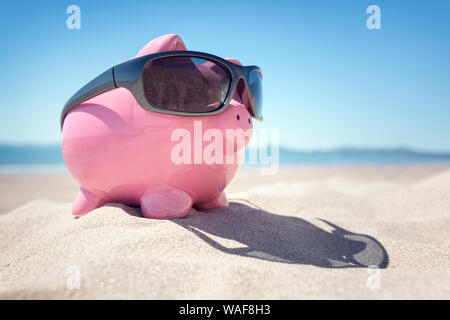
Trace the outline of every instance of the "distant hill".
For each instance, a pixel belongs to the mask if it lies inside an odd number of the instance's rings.
[[[329,150],[317,150],[313,151],[295,150],[281,147],[279,151],[279,159],[281,164],[402,164],[425,163],[450,163],[450,153],[437,153],[417,151],[405,148],[379,149],[351,148],[341,148]],[[270,157],[270,148],[267,148],[267,152]],[[246,156],[253,150],[248,150]]]

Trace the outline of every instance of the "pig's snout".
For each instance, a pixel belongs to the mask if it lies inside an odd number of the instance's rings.
[[[230,103],[229,107],[228,107],[233,114],[237,122],[236,127],[240,128],[244,130],[252,129],[253,125],[252,124],[252,118],[250,113],[245,105],[233,99]]]
[[[250,113],[245,105],[233,99],[225,112],[227,113],[228,120],[227,133],[226,139],[228,144],[232,144],[234,147],[234,152],[241,150],[246,147],[249,143],[252,135],[252,130],[253,126],[251,114]]]
[[[253,127],[252,117],[246,106],[235,99],[231,100],[231,101],[227,111],[231,113],[236,121],[234,127],[244,130],[251,130]]]

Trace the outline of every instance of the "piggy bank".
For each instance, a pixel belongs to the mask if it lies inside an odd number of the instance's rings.
[[[92,98],[78,105],[67,113],[62,128],[62,150],[65,163],[70,172],[80,185],[80,190],[73,205],[72,212],[74,216],[81,216],[107,203],[121,203],[133,206],[140,206],[143,217],[160,219],[181,218],[186,217],[193,207],[199,210],[207,210],[228,205],[224,190],[239,168],[241,156],[251,136],[252,117],[246,104],[236,93],[228,106],[222,113],[205,116],[190,117],[152,112],[141,108],[133,95],[126,88],[115,88]],[[180,36],[171,34],[154,39],[140,50],[137,57],[164,51],[187,50]],[[223,161],[209,161],[202,156],[222,152]],[[235,134],[230,137],[226,134],[229,129]],[[231,146],[231,148],[216,148],[218,146]],[[226,59],[238,64],[238,60]],[[212,147],[213,139],[217,143]],[[235,161],[225,161],[231,158]]]

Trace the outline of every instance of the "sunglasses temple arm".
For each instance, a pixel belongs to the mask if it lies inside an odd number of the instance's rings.
[[[83,87],[72,96],[67,102],[62,110],[60,122],[61,122],[61,130],[63,125],[64,119],[68,112],[77,105],[103,93],[113,89],[118,88],[115,81],[114,74],[114,68],[111,68],[106,71],[95,78]]]

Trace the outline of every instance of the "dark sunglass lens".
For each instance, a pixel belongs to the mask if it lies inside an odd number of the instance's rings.
[[[228,70],[220,64],[202,58],[182,56],[180,57],[165,57],[149,61],[144,65],[143,76],[144,90],[147,101],[156,108],[174,111],[198,113],[211,112],[216,110],[221,107],[227,96],[231,81],[231,76]]]
[[[253,71],[250,73],[249,80],[249,90],[251,94],[252,98],[251,99],[251,103],[254,109],[255,116],[259,117],[258,118],[262,119],[262,77],[259,71]]]

